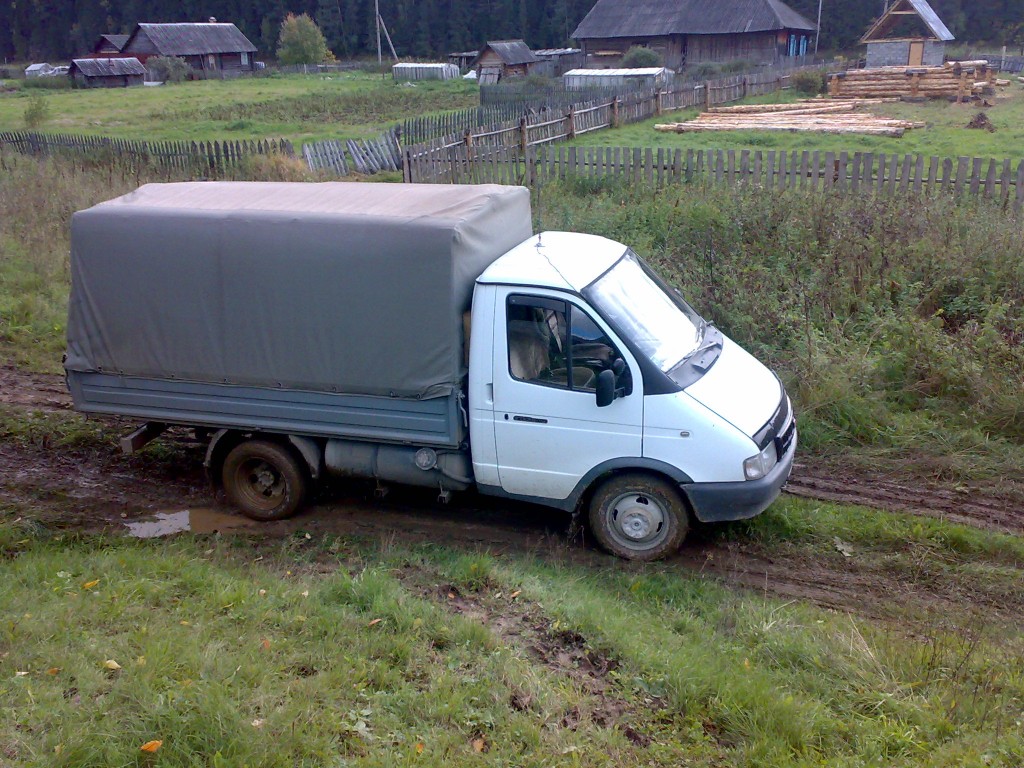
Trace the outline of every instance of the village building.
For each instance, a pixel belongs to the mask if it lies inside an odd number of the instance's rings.
[[[92,57],[122,57],[122,51],[130,36],[125,34],[104,34],[99,36],[92,49]]]
[[[126,58],[101,57],[73,59],[68,74],[77,87],[107,87],[105,88],[140,86],[144,84],[146,73],[145,67],[137,58],[131,57]]]
[[[550,49],[539,49],[532,52],[540,61],[531,72],[548,77],[560,77],[569,71],[583,66],[584,61],[581,49],[577,48],[554,48]]]
[[[662,65],[679,72],[684,66],[709,62],[745,61],[774,64],[806,55],[813,42],[816,25],[778,0],[635,0],[627,3],[620,0],[599,0],[573,32],[572,38],[580,42],[588,68],[619,68],[623,55],[633,46],[649,47],[660,55]]]
[[[257,49],[233,23],[218,23],[212,19],[207,23],[168,23],[164,24],[144,23],[138,24],[122,50],[123,55],[137,57],[144,65],[149,58],[158,56],[183,58],[198,77],[220,76],[250,72],[256,69],[254,55]]]
[[[35,63],[28,66],[24,71],[24,75],[26,79],[55,76],[56,72],[56,68],[48,63]]]
[[[866,68],[875,68],[887,66],[941,66],[944,61],[946,43],[955,38],[926,0],[897,0],[889,8],[872,26],[860,41],[867,46]]]
[[[480,85],[494,84],[504,79],[526,77],[540,61],[523,40],[506,40],[504,41],[489,41],[480,51],[472,65],[477,74]]]

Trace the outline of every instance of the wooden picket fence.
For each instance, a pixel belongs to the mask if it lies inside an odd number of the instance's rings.
[[[910,155],[855,152],[659,149],[622,147],[528,146],[524,153],[519,147],[456,145],[428,150],[406,150],[406,180],[415,183],[486,183],[536,185],[559,179],[611,180],[654,186],[694,183],[779,190],[833,191],[846,194],[937,194],[943,191],[998,200],[1019,210],[1024,206],[1024,161],[960,157],[956,159]]]
[[[295,155],[292,146],[287,140],[189,142],[183,141],[137,141],[88,136],[26,132],[1,132],[0,137],[0,149],[12,149],[19,153],[37,156],[69,156],[90,162],[112,162],[138,169],[147,168],[202,177],[227,175],[239,168],[251,157],[261,155]]]

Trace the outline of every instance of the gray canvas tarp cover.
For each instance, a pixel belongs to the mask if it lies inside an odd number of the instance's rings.
[[[339,183],[196,182],[145,185],[134,192],[75,214],[72,221],[71,287],[66,368],[70,371],[111,373],[128,376],[411,398],[448,396],[464,374],[462,314],[469,309],[475,280],[492,261],[531,235],[529,192],[522,187]]]

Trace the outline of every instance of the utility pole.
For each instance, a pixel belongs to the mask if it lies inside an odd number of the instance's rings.
[[[823,0],[819,0],[818,7],[817,24],[814,48],[815,56],[818,52],[818,43],[820,35],[820,31],[822,12],[822,8]]]
[[[378,64],[382,64],[381,32],[380,25],[381,19],[379,9],[379,0],[374,1],[375,10],[376,41]]]

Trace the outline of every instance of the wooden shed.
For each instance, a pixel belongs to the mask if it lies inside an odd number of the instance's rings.
[[[779,0],[635,0],[627,3],[620,0],[599,0],[571,35],[580,42],[588,68],[619,68],[623,55],[633,46],[649,47],[660,55],[664,66],[679,72],[686,65],[737,60],[774,64],[786,59],[805,56],[812,43],[817,26]]]
[[[113,57],[122,57],[122,51],[130,36],[121,34],[104,34],[99,36],[92,49],[92,58]]]
[[[534,55],[541,61],[530,71],[548,77],[560,77],[571,70],[583,67],[584,61],[581,49],[577,48],[553,48],[534,50]]]
[[[944,61],[946,43],[955,38],[926,0],[896,0],[889,8],[871,27],[861,40],[867,47],[866,68],[876,68],[890,66],[941,66]]]
[[[540,61],[523,40],[505,40],[503,41],[489,41],[480,51],[472,66],[477,71],[478,81],[481,85],[493,84],[503,79],[527,76]]]
[[[233,23],[219,23],[212,21],[207,23],[173,23],[163,24],[139,23],[122,50],[123,55],[137,57],[144,65],[150,57],[158,56],[183,58],[199,77],[252,72],[256,69],[254,55],[257,49]]]
[[[73,60],[68,73],[76,87],[92,88],[99,87],[109,88],[139,86],[144,84],[146,72],[144,65],[135,57],[101,57],[99,58],[82,58]]]

